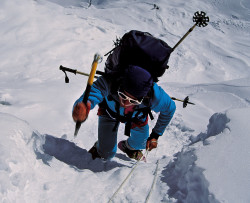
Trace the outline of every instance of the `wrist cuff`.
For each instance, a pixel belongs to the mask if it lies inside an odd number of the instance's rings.
[[[157,139],[161,136],[160,135],[154,132],[153,131],[150,135],[150,139],[156,139],[159,140]]]

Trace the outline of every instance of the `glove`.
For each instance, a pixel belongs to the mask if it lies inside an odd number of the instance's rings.
[[[158,139],[160,135],[159,135],[156,133],[152,132],[150,135],[150,136],[147,140],[146,149],[150,151],[155,148],[157,148],[158,143]]]
[[[82,104],[82,102],[77,104],[76,105],[73,110],[72,116],[74,121],[77,122],[84,122],[87,118],[91,107],[91,103],[92,102],[88,101],[86,106],[83,102]]]

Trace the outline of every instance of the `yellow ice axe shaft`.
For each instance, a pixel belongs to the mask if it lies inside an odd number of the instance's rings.
[[[94,78],[96,71],[98,63],[99,59],[100,61],[100,56],[96,54],[94,58],[94,60],[92,64],[92,68],[88,79],[88,84],[86,84],[92,86],[94,79]]]
[[[88,99],[92,84],[93,84],[94,78],[96,71],[98,63],[101,59],[101,56],[99,54],[95,54],[94,59],[92,65],[91,71],[89,75],[88,82],[85,90],[84,97],[82,102],[85,104],[87,104]],[[76,137],[81,126],[81,122],[79,122],[77,121],[76,123],[74,135]]]

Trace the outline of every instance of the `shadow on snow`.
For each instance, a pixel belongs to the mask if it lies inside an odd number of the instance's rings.
[[[81,148],[75,145],[75,143],[69,141],[62,138],[58,138],[50,135],[44,135],[44,139],[45,139],[44,143],[42,146],[43,150],[42,148],[43,153],[39,152],[40,151],[35,151],[36,154],[38,159],[42,159],[42,160],[45,164],[50,165],[49,163],[52,159],[53,157],[69,165],[77,170],[88,169],[94,172],[97,172],[108,171],[114,168],[119,167],[126,166],[113,161],[106,161],[99,159],[97,159],[93,160],[90,153],[87,152],[87,150]]]
[[[184,150],[174,155],[174,160],[167,165],[162,172],[162,176],[161,181],[165,182],[169,187],[168,193],[169,197],[177,199],[177,203],[218,203],[218,201],[213,194],[208,191],[209,184],[205,177],[203,173],[204,169],[201,168],[196,165],[195,162],[197,159],[197,157],[194,150],[184,151]]]

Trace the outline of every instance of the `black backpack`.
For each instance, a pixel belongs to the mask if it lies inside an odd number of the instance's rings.
[[[138,66],[145,69],[150,72],[153,78],[154,82],[158,82],[158,78],[162,76],[168,67],[167,63],[172,52],[172,48],[168,44],[161,40],[152,36],[150,33],[133,30],[132,31],[125,33],[121,39],[117,39],[115,43],[115,48],[109,52],[104,56],[108,55],[105,65],[105,71],[104,76],[112,81],[111,92],[115,94],[120,85],[120,82],[123,78],[124,72],[129,65],[133,65]],[[143,117],[149,115],[152,120],[153,118],[150,107],[151,105],[151,100],[153,93],[153,87],[146,97],[144,97],[143,103],[146,107],[138,110],[137,116],[132,119],[132,114],[126,117],[120,116],[119,111],[119,102],[114,99],[110,94],[107,100],[112,100],[116,101],[116,108],[118,109],[116,113],[112,112],[108,107],[105,100],[99,105],[107,111],[113,117],[117,119],[117,123],[114,128],[115,130],[120,120],[126,122],[125,135],[130,135],[131,123],[137,121],[139,113],[143,113]]]
[[[106,61],[105,66],[105,75],[111,76],[111,78],[119,78],[127,67],[130,65],[135,65],[145,69],[150,72],[153,78],[154,82],[158,82],[158,78],[162,76],[168,67],[167,63],[172,52],[172,48],[168,44],[162,40],[154,37],[148,32],[144,32],[133,30],[132,31],[125,33],[121,39],[117,40],[115,44],[115,48],[105,55],[109,55]]]

